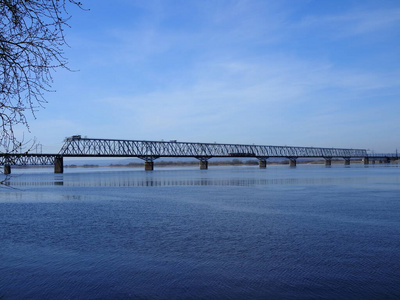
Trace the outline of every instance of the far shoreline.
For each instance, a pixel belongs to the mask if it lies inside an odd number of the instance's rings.
[[[65,164],[63,168],[98,168],[102,167],[117,168],[142,168],[145,162],[132,162],[125,164],[110,164],[106,165],[96,164]],[[209,166],[258,166],[259,164],[258,160],[248,160],[232,159],[234,160],[213,161],[209,159]],[[162,161],[164,160],[158,161],[154,160],[154,167],[194,167],[199,165],[199,161]],[[325,165],[325,159],[317,159],[313,160],[305,159],[297,159],[297,165]],[[21,166],[15,165],[14,168],[27,168],[51,168],[54,167],[50,165],[46,166],[30,165]],[[267,162],[267,165],[289,165],[289,160],[284,160],[280,161],[271,161]],[[331,163],[337,165],[343,164],[344,160],[342,159],[332,159]],[[362,164],[362,159],[352,159],[351,162],[353,164]],[[392,161],[391,163],[399,164],[399,161]]]

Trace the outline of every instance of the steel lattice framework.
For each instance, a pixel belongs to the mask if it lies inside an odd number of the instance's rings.
[[[149,141],[129,140],[101,139],[81,138],[80,136],[67,138],[59,153],[60,156],[85,157],[91,157],[95,156],[104,157],[138,157],[147,161],[151,161],[160,157],[194,157],[202,160],[206,160],[212,157],[255,157],[261,159],[272,157],[299,158],[313,158],[317,157],[330,158],[362,158],[368,156],[366,149],[350,149],[328,148],[281,146],[244,145],[240,144],[195,143],[170,141]]]
[[[351,158],[366,158],[374,160],[383,159],[388,161],[399,159],[398,153],[386,154],[368,154],[366,149],[322,148],[310,147],[276,146],[248,145],[238,144],[198,143],[168,141],[151,141],[83,138],[80,136],[73,136],[65,139],[65,142],[58,154],[0,153],[0,165],[62,165],[62,157],[137,157],[149,162],[161,157],[194,157],[202,161],[206,161],[213,157],[253,157],[265,161],[269,158],[287,158],[294,161],[298,158],[324,158],[327,160],[334,158],[343,158],[348,161]]]
[[[18,154],[0,154],[0,165],[54,165],[55,163],[55,159],[62,156],[55,154],[20,154],[16,153]]]

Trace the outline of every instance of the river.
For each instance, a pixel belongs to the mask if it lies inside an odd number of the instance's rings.
[[[354,165],[348,166],[298,165],[295,169],[284,166],[269,166],[265,170],[254,166],[212,167],[205,171],[194,167],[157,168],[150,173],[138,168],[120,168],[66,169],[64,174],[53,174],[51,169],[14,169],[8,185],[0,188],[0,299],[280,299],[400,299],[400,164]]]

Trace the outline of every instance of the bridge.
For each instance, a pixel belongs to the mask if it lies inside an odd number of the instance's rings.
[[[331,165],[333,159],[340,158],[344,160],[345,165],[349,165],[351,159],[363,159],[365,165],[370,162],[381,161],[388,162],[399,159],[398,154],[377,154],[371,155],[364,149],[327,148],[309,147],[279,146],[248,145],[240,144],[198,143],[170,141],[121,140],[117,139],[104,139],[82,138],[79,134],[65,139],[63,146],[57,154],[6,153],[0,153],[0,165],[4,165],[4,174],[11,174],[11,165],[54,165],[54,173],[63,173],[63,157],[136,157],[144,160],[145,170],[154,170],[154,160],[164,157],[189,157],[199,159],[200,169],[208,169],[208,159],[215,158],[241,158],[245,157],[259,159],[259,168],[266,168],[268,158],[285,158],[289,160],[289,166],[295,167],[298,158],[323,158],[327,166]]]

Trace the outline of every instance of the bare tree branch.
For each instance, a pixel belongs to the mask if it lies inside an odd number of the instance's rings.
[[[59,68],[63,68],[69,70],[63,48],[67,46],[64,34],[64,28],[69,27],[68,22],[70,18],[66,9],[68,5],[83,6],[80,2],[73,0],[0,0],[0,150],[9,153],[19,147],[22,142],[15,135],[14,128],[18,125],[24,125],[28,131],[27,113],[31,113],[35,118],[35,111],[46,104],[45,93],[50,92],[53,81],[52,72]]]

